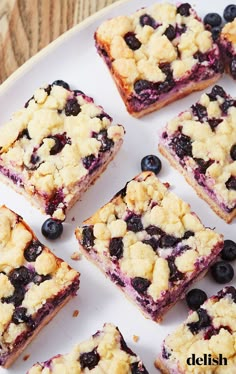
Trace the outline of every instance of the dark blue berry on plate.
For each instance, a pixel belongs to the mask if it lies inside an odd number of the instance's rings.
[[[156,23],[154,19],[149,15],[148,14],[144,14],[140,16],[140,22],[141,26],[143,26],[147,25],[152,27],[153,28],[157,27],[156,26]]]
[[[126,219],[127,225],[127,229],[134,232],[138,232],[143,230],[143,225],[141,219],[141,217],[135,214],[133,214]]]
[[[170,144],[179,158],[182,159],[186,156],[188,156],[192,157],[192,144],[191,139],[189,136],[182,134],[180,134],[175,137],[172,140]]]
[[[110,240],[109,247],[109,251],[110,255],[116,257],[118,259],[122,258],[123,254],[123,247],[124,247],[122,238],[120,237],[118,238],[113,238]]]
[[[224,284],[229,282],[233,279],[234,275],[234,270],[231,264],[227,263],[223,261],[217,261],[211,268],[211,273],[215,281],[220,284]]]
[[[131,373],[132,374],[148,374],[147,370],[145,368],[141,362],[135,362],[130,365]]]
[[[207,24],[213,27],[218,26],[220,26],[222,21],[222,20],[221,16],[217,13],[210,13],[206,14],[206,15],[203,20],[204,24]]]
[[[52,218],[48,218],[43,224],[41,230],[42,233],[47,239],[54,240],[60,237],[63,231],[63,226],[61,222],[53,219]]]
[[[67,101],[65,108],[65,115],[68,116],[76,116],[80,113],[81,109],[79,104],[76,98],[72,98]]]
[[[167,38],[171,41],[176,37],[176,31],[174,27],[172,26],[174,25],[169,25],[166,29],[164,33],[164,36],[165,34]]]
[[[226,7],[224,10],[223,16],[226,21],[229,22],[233,21],[236,16],[236,6],[235,4],[231,4],[227,6]]]
[[[15,286],[24,285],[28,284],[31,281],[32,277],[32,273],[30,270],[23,266],[20,267],[15,269],[10,272],[9,277],[10,282]]]
[[[231,147],[230,151],[230,155],[233,161],[234,160],[235,162],[236,158],[236,144],[235,144]]]
[[[139,80],[137,80],[134,84],[134,89],[137,94],[139,94],[143,91],[153,89],[153,83],[147,80],[141,79]]]
[[[89,226],[85,226],[83,229],[82,236],[82,243],[84,247],[88,250],[93,247],[94,243],[94,239],[95,239],[93,232],[93,228]]]
[[[131,280],[131,283],[133,287],[137,292],[141,294],[145,293],[148,288],[149,287],[151,283],[148,279],[140,277],[136,277]]]
[[[221,27],[219,26],[215,26],[217,27],[212,27],[211,32],[213,41],[216,41],[217,40],[219,36],[221,31]]]
[[[129,33],[125,34],[124,39],[126,43],[131,50],[136,50],[140,48],[141,47],[141,43],[138,39],[133,32],[127,32]]]
[[[68,83],[62,80],[55,80],[52,84],[52,85],[56,85],[61,86],[66,89],[69,90],[70,90],[70,87]]]
[[[156,174],[156,175],[160,172],[162,165],[161,161],[157,156],[153,155],[147,155],[149,156],[145,156],[141,161],[141,170],[144,171],[150,171]]]
[[[211,322],[210,318],[205,309],[200,308],[197,310],[198,318],[199,318],[198,321],[189,323],[187,325],[192,333],[192,334],[196,334],[202,329],[210,326],[211,324]]]
[[[230,240],[226,240],[225,239],[223,248],[221,252],[221,258],[226,261],[232,261],[236,259],[236,243],[234,241]]]
[[[29,320],[29,316],[27,316],[27,309],[24,307],[18,307],[20,308],[16,308],[14,312],[13,311],[12,322],[18,325],[19,324],[24,322],[28,322]]]
[[[181,15],[181,16],[185,16],[186,17],[190,15],[190,13],[191,5],[188,3],[184,3],[180,5],[179,5],[177,9],[177,13]]]
[[[96,349],[96,347],[94,350],[90,352],[82,353],[79,358],[79,361],[82,369],[87,368],[90,370],[91,370],[96,367],[99,361],[100,361],[100,357]]]
[[[230,72],[233,78],[236,79],[236,57],[233,57],[230,63]]]
[[[34,262],[39,255],[41,254],[42,250],[42,244],[37,240],[33,240],[24,251],[24,256],[26,260],[26,261],[30,262]]]
[[[232,176],[226,181],[226,183],[225,184],[227,189],[230,190],[236,190],[236,177]]]
[[[199,289],[196,288],[189,291],[186,296],[186,300],[188,307],[192,310],[197,310],[207,299],[207,295],[203,290]]]

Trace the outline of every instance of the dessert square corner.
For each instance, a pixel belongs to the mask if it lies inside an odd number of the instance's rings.
[[[112,118],[105,112],[101,106],[95,105],[94,100],[78,90],[72,90],[65,81],[56,81],[51,84],[36,90],[33,95],[26,103],[24,107],[13,115],[10,121],[1,127],[0,148],[0,176],[2,181],[8,184],[18,192],[24,195],[34,205],[47,214],[58,220],[64,220],[67,212],[81,196],[84,191],[98,178],[118,151],[123,141],[124,129],[122,125],[112,125]]]
[[[156,3],[149,7],[140,9],[131,15],[123,15],[107,20],[100,25],[95,33],[95,41],[98,53],[105,62],[114,80],[129,113],[137,118],[162,107],[195,91],[201,90],[213,84],[220,78],[224,69],[218,46],[212,39],[211,34],[205,27],[193,8],[187,3],[181,4],[177,6],[169,3]]]
[[[105,323],[102,330],[98,330],[90,339],[79,344],[68,354],[63,355],[59,354],[43,363],[36,363],[26,374],[37,374],[44,373],[45,368],[48,374],[65,373],[88,373],[89,371],[99,373],[130,373],[149,374],[141,360],[127,345],[122,335],[117,327],[110,323]]]
[[[122,290],[125,294],[141,311],[148,318],[160,322],[165,314],[179,299],[183,297],[189,287],[198,279],[204,276],[209,267],[215,260],[223,245],[223,237],[209,228],[205,228],[195,213],[191,212],[190,206],[167,188],[168,184],[162,183],[152,172],[143,172],[127,183],[125,187],[114,196],[109,203],[105,205],[76,229],[76,236],[79,242],[81,250],[87,259],[96,264],[105,275]]]
[[[221,86],[215,85],[209,93],[202,94],[198,102],[189,109],[181,113],[176,117],[168,122],[165,128],[161,133],[159,141],[159,150],[178,171],[183,174],[188,183],[194,188],[199,196],[206,201],[218,216],[222,218],[228,223],[232,221],[236,213],[236,99],[232,98]]]
[[[155,362],[156,367],[163,373],[168,374],[174,373],[179,374],[184,373],[189,374],[196,370],[200,373],[210,373],[217,372],[222,373],[226,372],[231,373],[235,373],[235,363],[236,355],[234,346],[236,329],[235,326],[236,304],[236,289],[232,286],[227,286],[204,302],[202,306],[195,311],[190,311],[187,318],[174,332],[167,336],[163,343],[161,352]],[[196,360],[201,360],[201,366],[196,365]]]
[[[0,330],[1,334],[0,341],[0,366],[7,368],[11,365],[31,341],[35,338],[38,333],[76,293],[79,287],[79,273],[73,269],[65,262],[61,259],[57,257],[45,246],[38,240],[33,232],[21,217],[3,205],[0,209],[0,264]]]

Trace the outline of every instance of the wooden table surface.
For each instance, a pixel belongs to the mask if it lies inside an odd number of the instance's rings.
[[[0,84],[12,73],[28,59],[63,33],[90,15],[118,0],[0,0]]]

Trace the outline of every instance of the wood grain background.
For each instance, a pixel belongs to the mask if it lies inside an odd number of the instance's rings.
[[[28,59],[63,33],[90,15],[118,0],[0,0],[0,84],[12,73]]]

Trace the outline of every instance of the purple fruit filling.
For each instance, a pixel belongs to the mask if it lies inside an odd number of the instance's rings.
[[[0,165],[0,172],[5,176],[11,180],[12,180],[13,183],[20,187],[24,187],[24,184],[22,178],[14,172],[12,172],[12,171],[8,169],[3,166]]]
[[[57,210],[59,205],[61,205],[64,212],[66,208],[64,200],[65,196],[62,190],[63,189],[59,189],[59,190],[55,192],[53,196],[47,201],[45,209],[46,213],[46,214],[53,215],[53,213]]]

